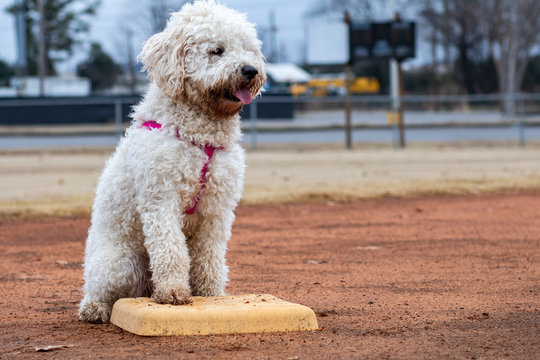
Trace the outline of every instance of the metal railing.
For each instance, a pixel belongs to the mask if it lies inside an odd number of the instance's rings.
[[[410,95],[402,97],[405,129],[466,127],[506,127],[517,128],[517,140],[520,146],[525,146],[527,128],[540,126],[540,94],[515,94],[511,100],[516,102],[516,113],[510,116],[504,114],[502,110],[504,101],[509,99],[500,93],[486,95]],[[317,97],[263,96],[249,104],[249,113],[243,125],[243,129],[250,137],[250,147],[257,150],[259,134],[271,132],[304,132],[345,130],[345,96]],[[128,119],[129,107],[141,99],[137,96],[120,97],[52,98],[8,98],[0,99],[0,124],[6,125],[2,118],[2,111],[8,109],[43,109],[49,107],[81,108],[91,106],[104,106],[111,115],[102,123],[113,124],[117,136],[122,134],[124,124]],[[351,104],[353,115],[352,129],[356,131],[363,130],[383,129],[397,131],[396,125],[387,122],[386,115],[392,100],[390,96],[372,95],[374,96],[351,96]],[[285,118],[267,118],[258,106],[284,106],[293,106],[292,114]],[[79,123],[75,116],[70,126]],[[343,141],[347,138],[344,132]]]
[[[525,132],[527,127],[540,127],[540,93],[536,94],[519,93],[512,96],[511,100],[516,103],[515,114],[508,115],[503,112],[503,102],[509,98],[502,94],[468,95],[413,95],[403,96],[401,100],[403,105],[406,129],[459,127],[463,128],[484,127],[506,127],[517,128],[519,146],[525,146]],[[251,137],[251,149],[257,149],[257,132],[278,131],[306,131],[340,129],[347,131],[345,124],[345,97],[338,96],[326,97],[275,97],[267,98],[263,97],[252,102],[251,107],[249,132]],[[327,107],[342,112],[342,117],[340,123],[335,121],[303,123],[293,121],[288,124],[284,121],[266,121],[257,116],[257,105],[266,103],[292,103],[299,106],[301,110],[295,109],[295,119],[298,112],[307,111],[317,112]],[[352,129],[390,129],[394,132],[393,139],[393,145],[397,148],[398,130],[397,124],[390,123],[384,118],[391,107],[392,100],[390,96],[373,95],[375,96],[351,96],[352,114],[363,111],[371,114],[375,111],[384,112],[383,117],[379,116],[377,121],[353,121]],[[435,119],[418,119],[418,113],[426,112],[430,116],[441,118],[440,114],[454,114],[443,121]],[[344,140],[348,137],[344,133]]]

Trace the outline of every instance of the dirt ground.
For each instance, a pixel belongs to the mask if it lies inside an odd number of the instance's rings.
[[[41,359],[45,358],[184,359],[360,359],[368,358],[537,359],[540,352],[540,317],[538,295],[540,288],[540,205],[540,191],[522,191],[472,195],[434,196],[362,200],[346,203],[325,202],[282,205],[243,205],[238,209],[228,256],[230,271],[229,294],[267,293],[314,308],[321,329],[311,332],[210,336],[145,338],[130,334],[112,325],[93,325],[77,321],[76,310],[80,296],[84,242],[89,223],[88,216],[3,219],[0,225],[0,358]],[[34,350],[49,345],[65,345],[69,347],[43,353]]]
[[[406,150],[396,150],[388,147],[366,146],[357,145],[353,151],[346,151],[341,147],[309,145],[302,147],[282,146],[247,152],[247,169],[242,203],[246,205],[259,204],[275,204],[326,200],[351,201],[382,196],[400,196],[444,194],[473,194],[512,189],[540,189],[540,146],[536,145],[519,148],[514,145],[478,146],[446,146],[421,144],[409,146]],[[88,214],[93,198],[93,191],[106,160],[110,156],[112,149],[71,149],[63,150],[0,152],[0,214],[24,214],[29,212],[51,214]]]

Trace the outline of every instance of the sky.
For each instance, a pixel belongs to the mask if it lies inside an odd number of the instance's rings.
[[[75,73],[76,64],[84,60],[87,56],[88,45],[92,40],[101,43],[104,50],[119,62],[123,62],[126,52],[125,48],[126,38],[125,27],[133,28],[133,44],[135,55],[139,52],[144,41],[151,35],[148,24],[148,19],[145,15],[145,9],[148,0],[103,0],[96,16],[91,20],[91,30],[85,39],[84,44],[77,49],[73,58],[59,65],[58,70],[62,73]],[[264,40],[266,32],[270,23],[270,12],[274,10],[277,29],[277,50],[290,61],[299,63],[303,60],[306,23],[305,13],[322,0],[220,0],[223,4],[247,14],[248,20],[258,25],[259,36]],[[2,11],[16,0],[0,0],[0,58],[13,64],[16,56],[16,45],[13,16]],[[382,8],[378,17],[383,17],[390,16],[390,12]],[[405,1],[398,1],[398,6]]]

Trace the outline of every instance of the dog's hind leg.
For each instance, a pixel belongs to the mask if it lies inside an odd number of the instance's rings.
[[[110,241],[100,241],[99,246],[95,247],[90,246],[87,250],[84,275],[85,280],[84,291],[84,297],[80,304],[78,315],[81,320],[96,323],[107,323],[115,301],[123,297],[134,297],[148,295],[149,276],[148,271],[148,262],[146,254]],[[92,237],[97,235],[91,231],[89,235],[89,243],[92,244]]]

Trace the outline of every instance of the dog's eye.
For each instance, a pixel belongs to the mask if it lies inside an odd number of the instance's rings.
[[[220,47],[217,47],[217,48],[211,51],[210,53],[213,55],[221,56],[224,52],[224,48]]]

